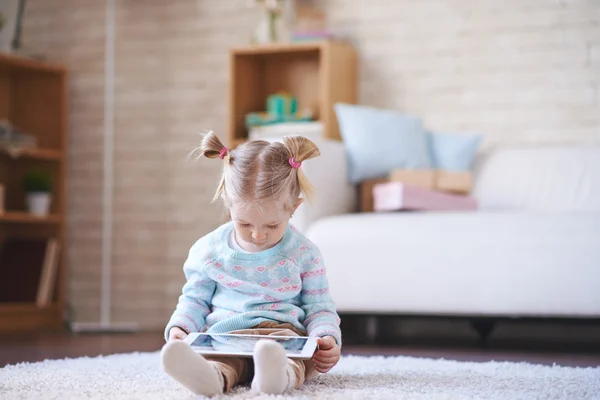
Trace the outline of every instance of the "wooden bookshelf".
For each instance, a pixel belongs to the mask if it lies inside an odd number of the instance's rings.
[[[24,133],[36,136],[37,148],[23,150],[16,154],[0,149],[0,183],[4,188],[4,209],[0,214],[0,251],[4,243],[11,238],[56,238],[59,244],[59,262],[50,304],[42,307],[37,305],[35,300],[19,302],[0,302],[0,332],[19,332],[62,327],[64,318],[66,299],[65,227],[66,219],[67,121],[68,113],[67,84],[68,74],[65,66],[7,54],[0,54],[0,120],[7,120]],[[51,172],[53,182],[51,212],[46,216],[33,216],[26,209],[26,196],[22,184],[24,176],[33,167]],[[40,280],[40,275],[31,274],[27,279]]]
[[[323,123],[325,138],[336,140],[341,139],[333,105],[338,102],[357,103],[357,67],[356,52],[352,46],[345,42],[328,40],[306,43],[273,44],[267,45],[255,45],[230,49],[229,123],[228,140],[229,147],[235,147],[247,140],[248,134],[245,123],[245,117],[249,112],[265,112],[267,96],[282,91],[286,91],[297,98],[299,110],[308,108],[314,111],[316,119]]]

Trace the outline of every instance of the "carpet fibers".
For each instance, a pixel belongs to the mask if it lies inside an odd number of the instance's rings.
[[[577,368],[502,362],[477,363],[404,357],[369,357],[347,356],[330,372],[307,384],[300,390],[284,396],[261,396],[250,393],[247,388],[238,388],[232,393],[222,397],[236,399],[341,399],[345,400],[386,399],[555,399],[600,399],[600,368]],[[11,365],[0,369],[0,399],[197,399],[161,371],[158,352],[110,355],[101,357],[58,360],[49,360],[38,363]]]

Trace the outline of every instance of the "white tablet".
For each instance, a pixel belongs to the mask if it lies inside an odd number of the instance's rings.
[[[287,336],[244,335],[236,334],[220,334],[198,333],[191,333],[183,340],[191,346],[193,350],[202,355],[232,357],[252,357],[255,344],[262,339],[274,340],[282,345],[286,352],[287,358],[302,359],[311,359],[317,348],[317,338],[313,337]]]

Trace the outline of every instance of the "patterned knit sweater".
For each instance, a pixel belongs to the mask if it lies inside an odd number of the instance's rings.
[[[200,239],[192,246],[183,267],[186,281],[175,310],[165,330],[166,340],[171,327],[177,326],[188,332],[199,332],[205,330],[214,333],[224,333],[234,330],[251,328],[265,321],[288,323],[307,332],[309,336],[333,336],[341,347],[340,320],[329,292],[326,270],[318,248],[292,226],[288,227],[281,241],[275,246],[267,250],[255,253],[236,252],[228,244],[228,238],[233,229],[233,224],[229,222]]]

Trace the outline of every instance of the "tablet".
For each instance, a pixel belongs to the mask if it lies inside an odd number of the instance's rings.
[[[191,346],[193,350],[202,355],[230,357],[252,357],[255,344],[262,339],[274,340],[283,346],[288,358],[301,359],[311,359],[317,348],[317,338],[313,337],[289,336],[222,334],[196,333],[191,333],[183,340]]]

